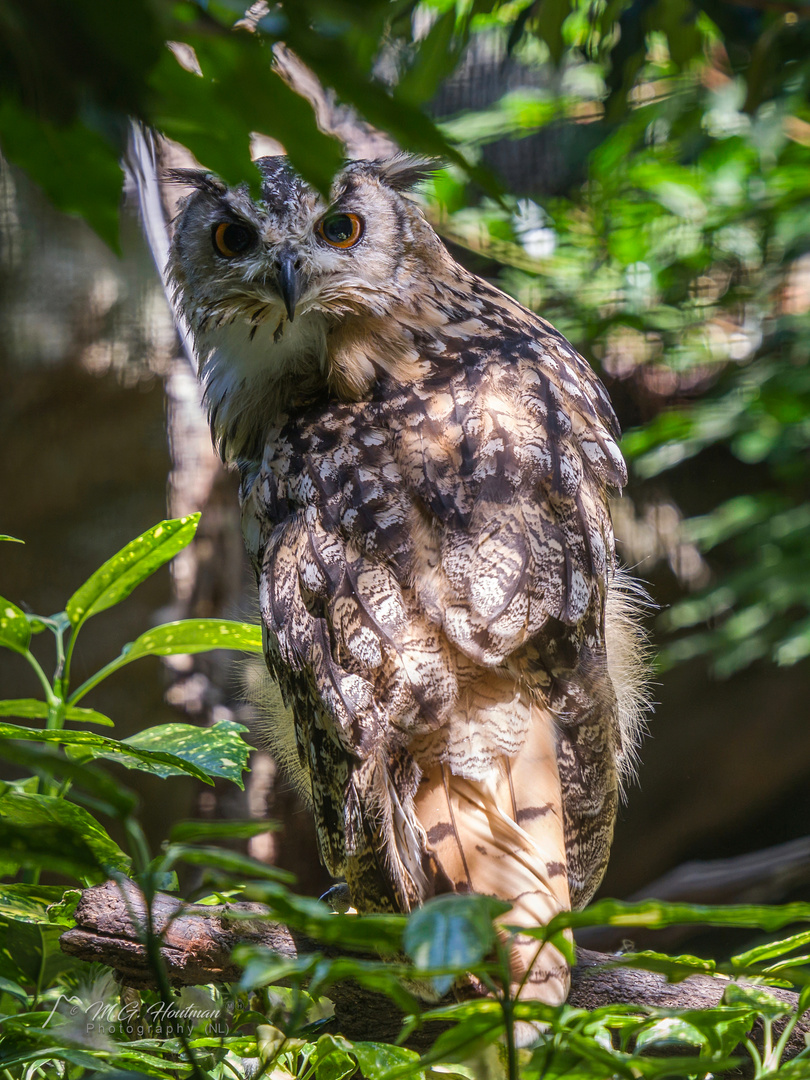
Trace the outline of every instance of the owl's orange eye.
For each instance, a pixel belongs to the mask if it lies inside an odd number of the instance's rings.
[[[223,257],[232,258],[245,253],[254,245],[256,238],[255,231],[248,226],[232,222],[223,222],[214,226],[212,230],[212,239],[216,252]]]
[[[351,248],[361,239],[363,232],[363,222],[357,215],[348,213],[332,214],[323,219],[317,227],[318,235],[331,246],[343,249]]]

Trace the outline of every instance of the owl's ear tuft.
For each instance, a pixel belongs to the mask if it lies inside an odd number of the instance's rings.
[[[227,187],[219,177],[203,169],[179,168],[166,170],[162,175],[162,180],[168,183],[189,186],[212,195],[222,195],[227,191]]]
[[[390,158],[378,160],[369,163],[372,170],[384,184],[398,191],[409,191],[419,183],[429,178],[444,165],[440,160],[404,153],[400,153]]]

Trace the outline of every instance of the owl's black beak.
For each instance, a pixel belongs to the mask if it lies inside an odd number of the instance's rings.
[[[297,264],[296,255],[290,250],[284,250],[279,254],[276,275],[278,288],[285,305],[289,320],[293,321],[296,307],[301,294],[301,279]]]

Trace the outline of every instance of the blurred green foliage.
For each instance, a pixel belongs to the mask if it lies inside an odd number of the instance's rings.
[[[431,212],[444,235],[481,255],[506,289],[554,321],[603,374],[631,427],[623,444],[637,478],[705,475],[705,462],[723,460],[728,480],[683,527],[683,539],[702,550],[712,577],[662,616],[663,664],[703,655],[723,675],[763,657],[789,665],[810,655],[810,381],[807,343],[810,320],[810,4],[674,0],[288,0],[258,12],[254,32],[234,27],[244,15],[243,0],[131,0],[113,10],[98,0],[0,0],[0,146],[7,157],[26,169],[61,209],[83,215],[114,247],[128,116],[134,116],[179,140],[228,181],[256,181],[248,150],[251,130],[279,138],[302,174],[324,191],[340,161],[339,143],[318,131],[311,107],[271,71],[273,43],[287,43],[339,97],[410,150],[440,156],[451,165],[431,185]],[[429,102],[461,63],[473,38],[525,74],[522,86],[495,97],[484,110],[433,120]],[[539,139],[539,154],[563,161],[552,184],[523,177],[513,191],[497,190],[486,165],[490,143]],[[202,74],[182,67],[165,41],[182,41],[194,48]]]

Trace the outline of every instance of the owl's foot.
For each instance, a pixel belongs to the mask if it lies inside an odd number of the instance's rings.
[[[352,899],[349,887],[345,882],[339,882],[328,889],[319,899],[329,905],[335,913],[344,914],[348,913],[353,906]]]

